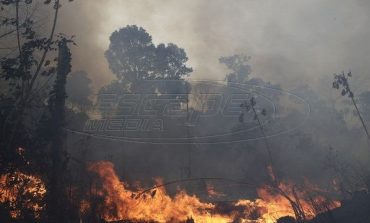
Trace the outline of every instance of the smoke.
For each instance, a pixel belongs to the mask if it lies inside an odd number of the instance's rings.
[[[130,24],[136,24],[145,28],[153,37],[154,43],[166,42],[172,42],[185,49],[189,58],[189,63],[194,69],[193,79],[223,79],[226,72],[224,68],[218,64],[218,58],[236,53],[244,53],[252,57],[251,64],[255,75],[291,88],[302,82],[316,83],[320,81],[322,77],[338,71],[351,69],[360,81],[370,70],[370,65],[366,61],[367,56],[370,52],[370,46],[368,42],[370,34],[366,27],[370,20],[368,13],[369,3],[363,0],[349,1],[319,0],[293,1],[289,0],[277,1],[270,0],[261,2],[252,0],[244,1],[238,0],[231,2],[221,0],[159,1],[139,1],[131,0],[119,1],[113,0],[103,1],[92,0],[65,3],[61,11],[59,28],[61,32],[75,35],[78,46],[73,51],[73,66],[75,70],[84,70],[90,74],[97,89],[114,78],[109,69],[103,54],[109,44],[109,36],[113,31]]]
[[[151,35],[155,44],[172,42],[185,49],[194,72],[190,77],[194,79],[204,79],[223,80],[228,71],[218,61],[219,57],[242,53],[251,56],[252,77],[259,77],[270,82],[281,85],[283,89],[299,91],[301,85],[309,85],[315,92],[314,96],[307,95],[304,91],[301,96],[308,100],[313,106],[309,124],[297,135],[307,137],[306,143],[299,139],[290,140],[294,134],[275,139],[270,143],[280,147],[274,152],[286,171],[297,170],[296,167],[304,163],[295,176],[307,171],[314,177],[321,168],[317,163],[323,162],[324,150],[332,146],[342,146],[343,151],[353,140],[344,143],[347,129],[343,121],[332,117],[334,101],[340,97],[331,87],[331,73],[351,69],[354,75],[352,82],[355,89],[365,90],[369,85],[368,76],[370,65],[367,60],[370,53],[370,32],[367,27],[370,22],[370,2],[365,0],[342,1],[328,0],[267,0],[263,1],[247,0],[228,1],[224,0],[160,0],[156,1],[118,0],[90,0],[64,3],[59,19],[59,32],[75,35],[78,46],[73,48],[73,71],[83,70],[90,76],[95,92],[115,78],[109,68],[103,52],[108,48],[110,35],[113,31],[130,24],[141,26]],[[164,176],[168,179],[178,179],[187,163],[187,152],[167,145],[153,146],[98,140],[93,140],[93,149],[97,150],[91,160],[104,158],[115,161],[117,167],[130,180],[152,176]],[[230,145],[227,150],[221,145],[210,148],[194,149],[193,160],[195,166],[193,171],[199,176],[218,176],[236,178],[252,173],[262,172],[264,152],[262,142],[257,146],[253,144]],[[324,100],[320,102],[317,96]]]

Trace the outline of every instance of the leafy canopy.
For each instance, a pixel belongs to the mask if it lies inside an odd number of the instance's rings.
[[[152,41],[152,37],[142,27],[138,27],[135,25],[129,25],[115,32],[114,31],[110,37],[110,43],[109,48],[105,53],[110,68],[117,77],[120,83],[124,83],[129,85],[131,89],[138,87],[139,82],[146,80],[181,80],[192,72],[192,68],[187,67],[186,64],[188,58],[184,50],[176,45],[171,43],[167,44],[160,44],[156,47]]]

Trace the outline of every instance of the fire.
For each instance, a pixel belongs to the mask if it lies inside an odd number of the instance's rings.
[[[46,192],[46,188],[42,180],[35,176],[29,175],[19,172],[4,174],[0,176],[0,203],[6,203],[9,208],[10,212],[10,216],[13,218],[17,218],[21,217],[21,211],[26,209],[32,211],[35,217],[38,218],[43,210],[42,200],[44,199]]]
[[[97,174],[102,180],[102,186],[97,193],[104,198],[104,202],[100,209],[103,214],[103,218],[107,221],[114,221],[126,219],[139,220],[150,220],[158,222],[177,222],[186,221],[189,217],[193,217],[196,222],[213,223],[229,222],[230,218],[219,215],[212,215],[211,210],[215,208],[215,205],[208,203],[203,203],[195,196],[188,195],[185,191],[180,191],[173,199],[168,195],[163,187],[152,191],[150,194],[137,194],[127,189],[125,184],[121,182],[115,172],[111,163],[107,162],[99,162],[90,166],[89,170]]]
[[[255,200],[240,200],[232,203],[227,207],[222,209],[218,203],[211,203],[203,202],[195,195],[189,195],[183,190],[178,191],[176,195],[172,196],[168,195],[164,187],[158,187],[146,192],[140,192],[134,191],[125,183],[120,181],[119,177],[115,173],[113,163],[102,161],[89,165],[89,171],[95,174],[99,177],[99,184],[94,189],[101,202],[97,206],[97,211],[105,221],[133,220],[138,221],[167,222],[186,222],[190,217],[197,223],[225,223],[229,222],[254,223],[274,223],[278,218],[286,216],[295,216],[291,202],[285,197],[271,188],[266,186],[259,188],[257,191],[259,198]],[[295,190],[288,184],[280,184],[280,189],[285,191],[287,196],[298,203],[303,211],[307,219],[312,218],[318,213],[340,206],[340,202],[330,202],[323,197],[317,196],[309,197],[307,193],[302,192]],[[221,195],[211,186],[207,185],[207,190],[209,194],[214,196]],[[84,201],[82,206],[85,212],[91,205]],[[158,179],[156,184],[162,184]],[[318,207],[326,207],[321,209]]]
[[[278,186],[280,190],[285,192],[285,195],[295,202],[303,212],[306,219],[311,219],[315,217],[318,213],[322,213],[326,211],[331,210],[335,208],[340,207],[341,203],[338,201],[332,201],[327,199],[322,196],[318,195],[311,195],[306,192],[300,190],[294,189],[293,184],[282,183]],[[293,209],[290,201],[285,197],[281,194],[276,191],[276,189],[266,186],[257,189],[257,192],[260,199],[257,199],[258,206],[262,207],[266,211],[262,215],[262,217],[266,223],[274,223],[279,218],[284,216],[288,216],[295,217],[296,214]]]

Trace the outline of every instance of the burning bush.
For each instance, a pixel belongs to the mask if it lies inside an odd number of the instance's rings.
[[[45,185],[41,179],[36,176],[29,175],[19,172],[4,174],[0,176],[0,202],[2,206],[3,210],[2,216],[5,217],[7,214],[9,218],[16,219],[35,219],[39,218],[44,207],[44,199],[46,191]]]

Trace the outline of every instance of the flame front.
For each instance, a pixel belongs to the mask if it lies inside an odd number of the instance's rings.
[[[210,222],[228,222],[230,219],[226,216],[216,215],[212,215],[211,212],[215,207],[212,203],[203,203],[195,196],[188,195],[185,191],[180,191],[173,199],[168,195],[163,187],[155,190],[150,195],[144,194],[140,196],[125,188],[125,184],[121,182],[115,172],[111,163],[107,162],[99,162],[90,166],[90,171],[97,173],[102,181],[102,187],[98,192],[99,195],[104,197],[104,203],[101,207],[101,211],[105,220],[110,221],[127,219],[138,220],[150,220],[158,222],[177,222],[186,221],[189,217],[193,217],[196,222],[212,223]]]
[[[103,198],[101,203],[98,207],[98,211],[104,220],[109,221],[129,220],[142,221],[165,222],[184,222],[191,217],[197,223],[225,223],[229,222],[260,223],[273,223],[279,218],[285,216],[296,216],[289,201],[283,196],[277,193],[273,193],[268,187],[263,187],[257,190],[260,199],[252,200],[240,200],[231,204],[227,211],[219,211],[218,204],[203,202],[195,195],[189,195],[184,190],[180,190],[176,195],[172,197],[167,194],[165,188],[161,187],[148,191],[148,193],[138,193],[128,189],[128,185],[120,181],[114,170],[113,163],[102,161],[90,165],[89,170],[94,173],[99,177],[100,183],[95,189],[99,197]],[[310,202],[301,199],[305,194],[302,192],[295,192],[295,197],[299,196],[299,203],[306,214],[307,218],[312,218],[320,211],[312,205],[314,200],[319,204],[323,204],[327,201],[323,197],[317,196],[312,198]],[[333,202],[325,206],[331,209],[340,206],[340,202]],[[213,187],[208,186],[208,189],[212,188],[212,193],[216,193]],[[281,187],[288,187],[288,185],[281,185]]]

